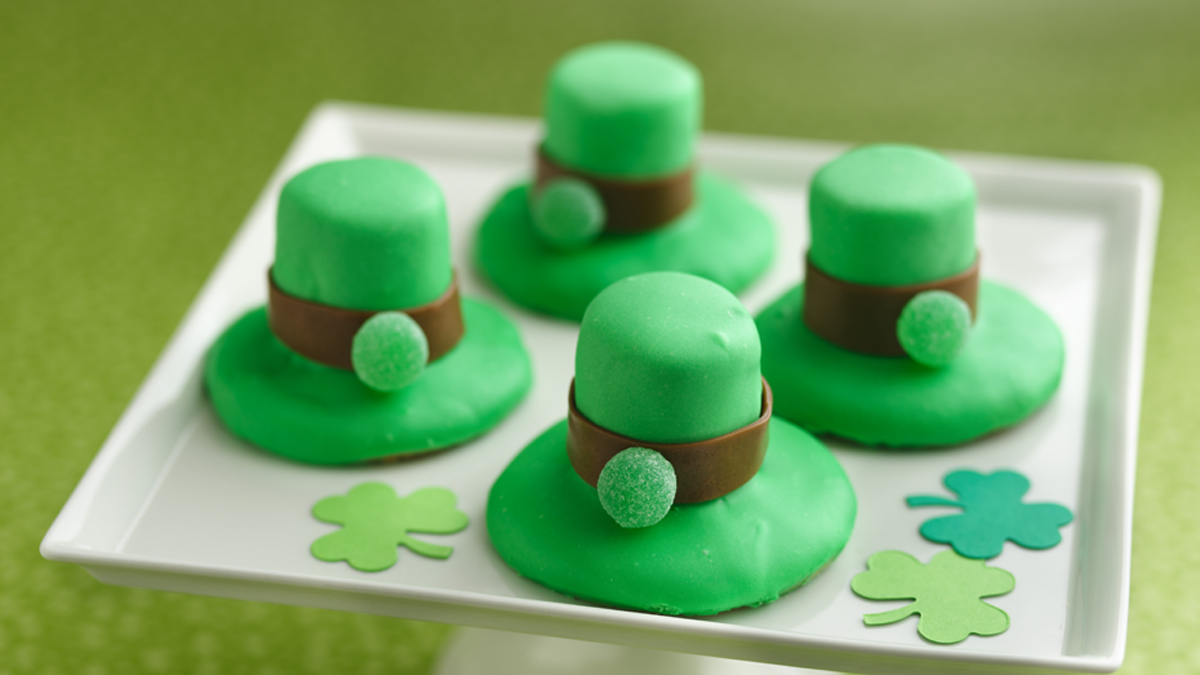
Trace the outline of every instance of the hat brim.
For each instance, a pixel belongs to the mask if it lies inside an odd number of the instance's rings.
[[[233,434],[267,450],[298,461],[321,464],[342,464],[427,452],[459,444],[487,431],[512,411],[532,387],[531,364],[515,326],[497,310],[479,302],[463,298],[462,307],[466,330],[460,342],[447,354],[427,367],[415,383],[398,392],[381,393],[364,386],[353,373],[321,365],[299,356],[282,345],[268,329],[265,307],[252,310],[230,326],[211,348],[206,361],[205,381],[217,414]]]
[[[592,299],[611,283],[636,274],[658,271],[679,271],[709,279],[737,294],[762,274],[770,264],[774,246],[774,229],[769,216],[735,185],[702,171],[696,178],[696,201],[687,213],[664,227],[638,234],[604,234],[584,248],[566,252],[546,244],[534,230],[528,206],[528,185],[519,185],[509,190],[495,203],[480,226],[476,252],[481,269],[504,294],[525,307],[564,318],[579,320]]]
[[[857,505],[853,489],[839,463],[819,441],[788,422],[775,418],[769,423],[770,444],[761,469],[747,484],[723,497],[703,503],[674,506],[662,521],[646,529],[622,529],[602,508],[596,490],[578,476],[570,464],[566,449],[567,422],[559,422],[528,445],[508,466],[490,490],[486,527],[495,550],[517,573],[565,595],[606,605],[674,615],[709,615],[736,608],[759,606],[806,582],[841,552],[852,531]]]
[[[877,357],[844,350],[816,336],[803,324],[803,284],[789,291],[762,312],[756,320],[762,343],[762,370],[775,394],[775,413],[815,433],[829,433],[868,445],[899,447],[938,446],[962,443],[1020,422],[1048,401],[1059,386],[1066,354],[1062,335],[1052,319],[1017,291],[984,280],[980,287],[977,318],[966,347],[948,367],[930,368],[903,357]]]

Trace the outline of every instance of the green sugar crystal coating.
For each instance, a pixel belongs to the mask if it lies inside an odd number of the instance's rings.
[[[567,422],[559,422],[529,444],[505,469],[490,490],[486,513],[489,538],[500,557],[520,575],[569,596],[615,606],[673,615],[710,615],[740,607],[753,607],[768,603],[809,580],[836,557],[848,540],[855,521],[856,499],[849,480],[833,455],[811,435],[775,417],[769,422],[769,447],[760,470],[751,481],[723,497],[697,504],[675,505],[661,522],[648,529],[622,529],[604,510],[593,488],[577,476],[565,452]]]
[[[815,433],[830,433],[865,444],[898,447],[950,445],[962,443],[1020,422],[1049,400],[1059,385],[1065,359],[1064,340],[1053,320],[1019,292],[984,280],[979,289],[978,311],[969,342],[951,365],[933,370],[906,358],[869,356],[842,349],[814,335],[803,322],[803,285],[795,287],[763,310],[756,320],[762,342],[762,369],[774,392],[774,413]]]
[[[942,367],[950,364],[968,342],[971,326],[971,312],[966,302],[950,292],[934,290],[920,293],[906,304],[897,322],[897,337],[905,352],[915,361],[929,367]]]
[[[607,42],[582,47],[564,56],[553,69],[547,87],[545,105],[546,136],[543,150],[557,161],[576,170],[629,178],[655,176],[676,172],[692,162],[694,139],[701,125],[702,85],[700,74],[688,61],[660,47],[630,42]]]
[[[760,343],[754,322],[742,304],[729,291],[705,279],[676,272],[656,272],[622,279],[603,291],[590,303],[582,322],[576,350],[575,398],[579,410],[597,425],[644,442],[681,443],[717,437],[753,422],[761,413]]]
[[[660,522],[668,513],[675,499],[677,483],[673,466],[659,453],[651,449],[631,446],[610,459],[601,471],[597,485],[600,502],[606,512],[623,528],[645,528]]]
[[[812,180],[809,203],[812,240],[809,256],[813,263],[827,274],[845,281],[870,285],[902,285],[928,282],[961,273],[971,265],[976,256],[974,227],[975,189],[967,173],[938,154],[921,148],[897,145],[874,145],[854,149],[822,167]]]
[[[578,322],[590,301],[605,288],[619,279],[646,272],[671,270],[698,275],[718,283],[736,293],[746,288],[769,267],[774,251],[775,232],[770,218],[738,186],[702,170],[696,177],[697,202],[687,212],[666,226],[636,235],[602,234],[588,246],[567,252],[547,244],[532,224],[527,185],[519,185],[504,193],[490,209],[479,230],[477,251],[478,261],[487,276],[506,296],[526,307]]]
[[[420,327],[409,315],[398,312],[383,312],[367,320],[355,335],[352,343],[351,358],[355,373],[364,384],[379,391],[395,391],[411,385],[422,373],[429,356],[428,340]]]
[[[287,293],[324,304],[359,310],[383,310],[416,307],[438,298],[451,283],[448,219],[441,190],[425,172],[413,165],[387,158],[365,157],[317,164],[292,178],[284,187],[279,199],[276,251],[272,275],[276,283]]]
[[[561,178],[552,181],[531,198],[531,214],[533,223],[538,233],[548,244],[563,250],[578,249],[591,243],[603,230],[605,223],[605,207],[597,191],[582,180],[571,178]]]

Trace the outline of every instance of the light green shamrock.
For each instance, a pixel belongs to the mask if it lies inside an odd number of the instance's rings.
[[[894,623],[914,614],[919,614],[918,633],[926,639],[939,644],[952,644],[965,640],[971,633],[983,636],[1000,634],[1009,628],[1009,617],[1005,612],[984,602],[980,598],[1006,594],[1015,588],[1015,580],[1010,572],[994,567],[988,567],[984,561],[965,558],[952,551],[944,551],[934,556],[927,566],[904,552],[884,551],[872,555],[867,563],[868,571],[855,575],[851,584],[852,590],[861,597],[874,600],[892,600],[911,599],[916,601],[898,609],[881,613],[864,615],[864,624],[871,626]]]
[[[364,483],[353,488],[344,496],[334,496],[323,499],[314,506],[312,513],[318,520],[344,526],[341,530],[321,537],[312,544],[311,552],[316,558],[329,562],[346,561],[355,569],[368,572],[382,571],[394,565],[398,559],[398,546],[402,545],[423,556],[444,559],[451,555],[453,548],[426,543],[408,536],[409,532],[443,534],[458,532],[468,526],[468,517],[455,508],[456,498],[451,491],[441,488],[423,488],[402,499],[390,486],[379,483]]]

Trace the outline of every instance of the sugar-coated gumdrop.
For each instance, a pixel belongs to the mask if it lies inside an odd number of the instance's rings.
[[[408,386],[418,379],[425,367],[429,353],[427,338],[418,324],[409,315],[399,312],[381,312],[365,322],[354,337],[351,352],[351,360],[356,374],[363,383],[374,389],[385,392],[398,390]]]
[[[677,486],[674,468],[660,453],[650,449],[639,447],[631,447],[622,451],[610,459],[601,472],[597,485],[600,501],[606,512],[623,528],[642,528],[652,526],[664,518],[673,504]]]
[[[594,188],[582,180],[571,178],[560,178],[551,181],[543,187],[532,197],[531,210],[532,220],[536,231],[545,242],[559,249],[570,250],[584,247],[597,237],[604,227],[605,209],[600,197]]]
[[[897,322],[897,337],[905,352],[915,361],[925,366],[937,368],[949,365],[967,344],[971,328],[971,313],[966,301],[949,292],[936,290],[919,293],[906,304]]]

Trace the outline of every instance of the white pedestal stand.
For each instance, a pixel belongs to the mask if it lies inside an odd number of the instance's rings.
[[[826,672],[806,669],[572,640],[542,636],[460,627],[449,638],[433,670],[434,675],[816,675]]]

